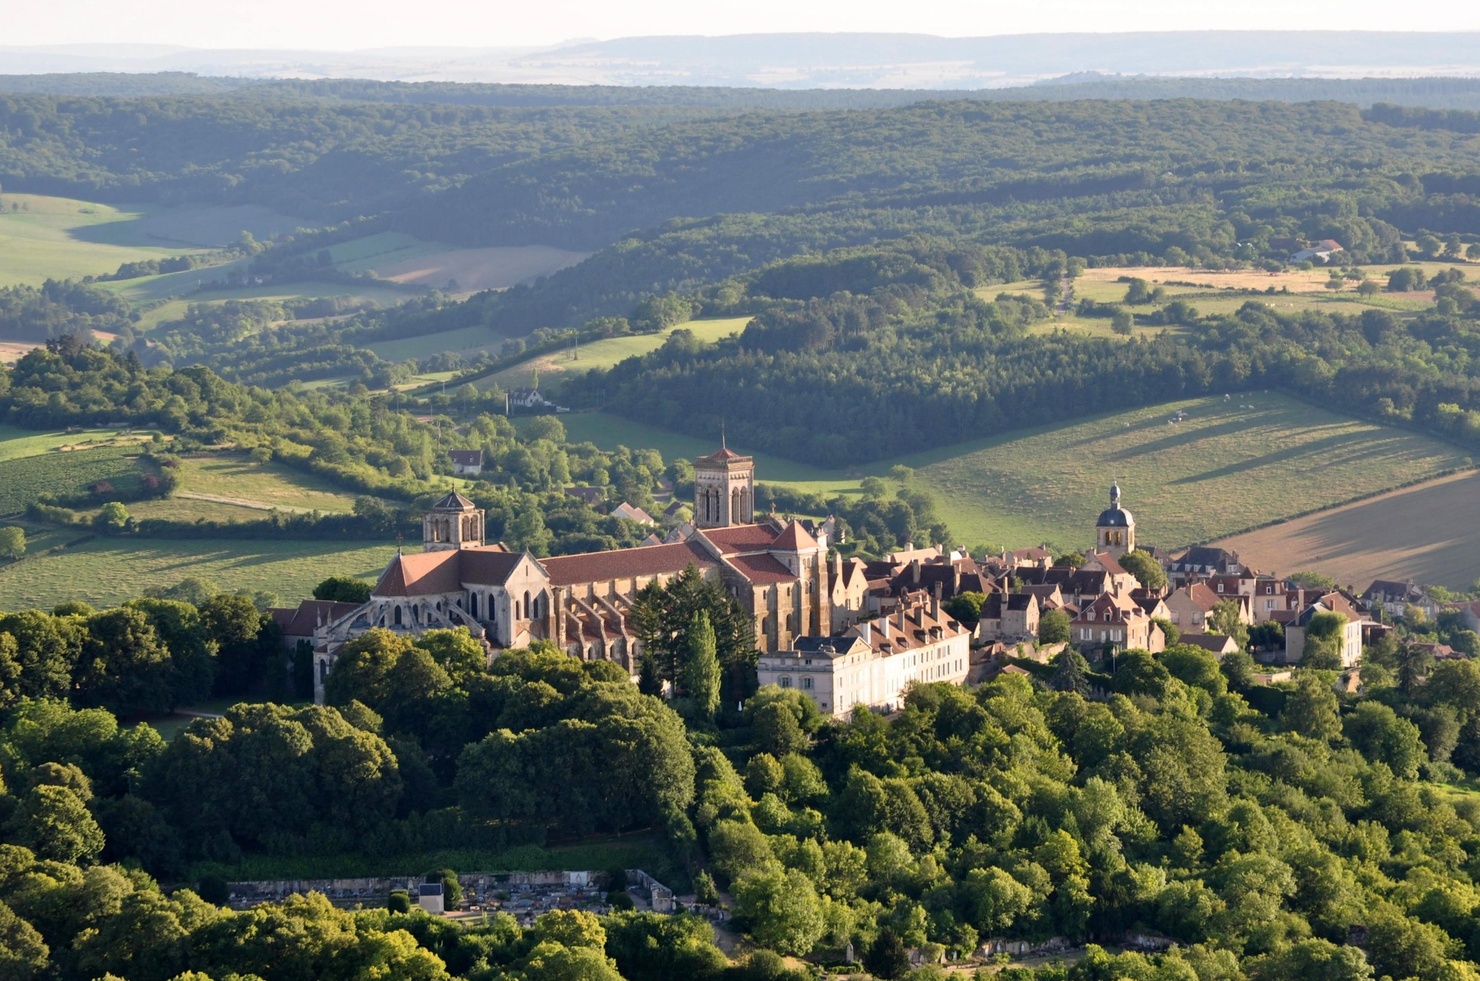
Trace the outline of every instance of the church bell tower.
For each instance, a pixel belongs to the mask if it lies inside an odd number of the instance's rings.
[[[721,449],[710,455],[698,458],[695,462],[695,486],[694,523],[699,528],[719,528],[754,523],[754,459],[731,451],[722,443]]]
[[[484,526],[485,512],[470,501],[454,491],[433,505],[433,509],[424,515],[423,528],[424,551],[454,550],[481,546],[484,542]]]
[[[1100,514],[1096,526],[1096,552],[1108,553],[1117,558],[1135,549],[1135,519],[1131,513],[1120,506],[1121,494],[1118,482],[1112,484],[1110,491],[1110,507]]]

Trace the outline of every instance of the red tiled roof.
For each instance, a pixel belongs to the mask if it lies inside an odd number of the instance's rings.
[[[326,601],[309,599],[302,601],[297,609],[274,609],[270,612],[281,628],[284,635],[292,637],[308,637],[313,635],[315,628],[321,624],[327,624],[358,609],[362,604],[348,602]]]
[[[771,544],[770,549],[796,552],[818,548],[818,541],[794,519]]]
[[[777,538],[777,533],[774,527],[760,524],[711,529],[704,529],[700,532],[713,543],[723,555],[731,555],[744,552],[765,552]]]
[[[711,461],[728,463],[734,461],[751,459],[750,458],[729,450],[726,446],[707,456],[698,458],[700,462],[705,461]]]
[[[523,553],[513,553],[499,545],[461,550],[458,554],[458,574],[461,582],[482,585],[499,585],[505,582],[523,558]]]
[[[592,582],[603,582],[620,579],[678,573],[691,563],[703,570],[718,565],[698,543],[683,542],[669,545],[647,546],[586,554],[555,557],[539,560],[551,579],[551,586],[563,586]]]
[[[1192,603],[1205,612],[1211,611],[1223,597],[1216,593],[1209,587],[1202,583],[1193,583],[1174,592],[1173,597],[1178,593],[1184,594]]]
[[[795,581],[797,577],[779,561],[770,555],[738,555],[727,557],[729,562],[753,584],[764,584]]]
[[[393,558],[373,590],[373,595],[386,597],[415,596],[456,592],[460,590],[458,551],[449,550],[423,553],[399,554]]]

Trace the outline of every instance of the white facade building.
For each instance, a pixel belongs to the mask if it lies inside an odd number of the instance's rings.
[[[759,684],[798,689],[814,701],[824,715],[844,719],[858,706],[892,712],[901,705],[907,688],[912,682],[965,684],[970,666],[970,631],[931,604],[864,621],[837,637],[802,636],[788,649],[761,655],[758,664]]]

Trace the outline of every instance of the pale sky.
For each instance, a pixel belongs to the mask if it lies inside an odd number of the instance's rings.
[[[956,36],[1051,32],[1220,29],[1391,30],[1396,25],[1412,30],[1480,31],[1480,4],[1468,0],[1439,0],[1424,5],[1422,17],[1397,16],[1391,0],[1345,0],[1337,5],[1298,0],[1240,0],[1236,3],[1183,0],[957,0],[728,0],[434,0],[425,4],[400,0],[250,0],[233,4],[197,0],[9,0],[0,27],[0,46],[94,43],[155,43],[201,47],[345,50],[397,46],[503,47],[553,44],[570,39],[652,35],[819,31],[904,32]]]

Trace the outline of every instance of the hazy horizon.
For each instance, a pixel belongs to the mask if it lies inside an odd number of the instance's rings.
[[[416,48],[545,48],[578,41],[642,37],[722,36],[783,33],[895,33],[961,38],[1047,33],[1122,33],[1142,31],[1240,30],[1421,32],[1434,29],[1437,22],[1407,22],[1396,29],[1391,5],[1371,0],[1352,0],[1335,13],[1329,8],[1264,0],[1249,0],[1236,6],[1183,4],[1169,0],[1124,0],[1111,4],[1089,0],[1046,0],[1034,5],[991,3],[968,6],[931,0],[909,5],[862,5],[825,0],[803,5],[767,0],[723,8],[656,0],[617,5],[589,0],[567,0],[543,5],[495,6],[452,0],[419,17],[408,17],[406,5],[385,0],[331,0],[310,4],[285,0],[261,0],[243,15],[223,15],[220,9],[189,0],[158,0],[123,11],[105,0],[57,0],[50,4],[18,5],[7,13],[4,48],[96,44],[140,44],[212,49],[347,52]],[[1442,29],[1455,32],[1480,30],[1480,5],[1443,11]]]

